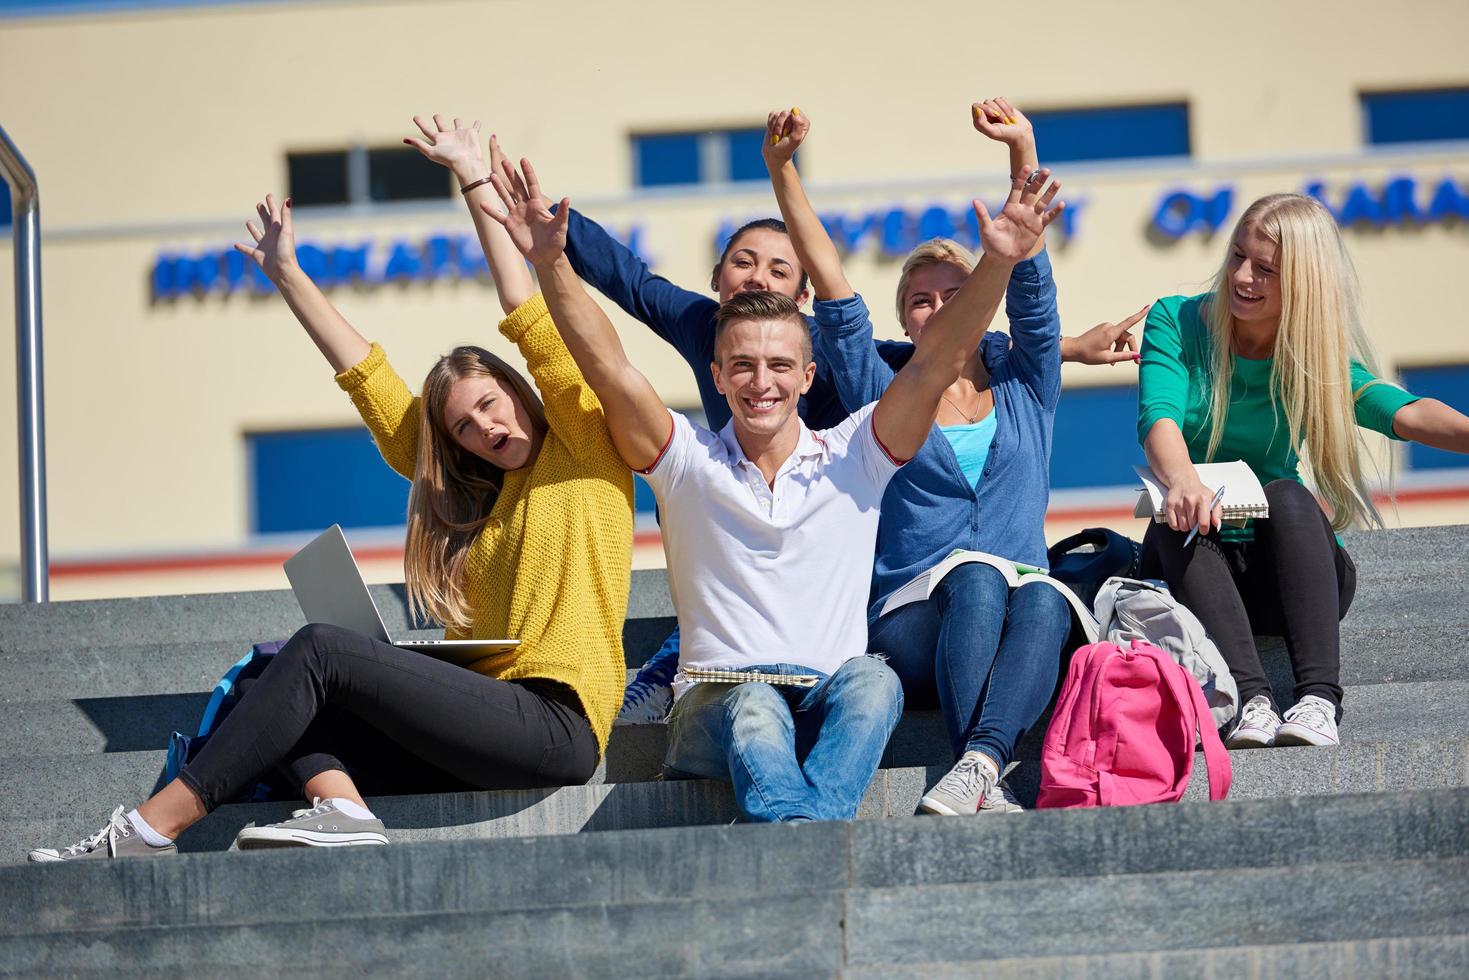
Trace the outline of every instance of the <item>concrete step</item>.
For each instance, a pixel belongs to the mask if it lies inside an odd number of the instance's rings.
[[[1082,956],[987,959],[981,963],[921,964],[916,965],[885,963],[873,968],[847,968],[842,975],[850,980],[885,980],[889,978],[972,978],[978,975],[996,980],[1035,980],[1058,977],[1098,980],[1191,980],[1202,977],[1286,978],[1290,980],[1326,980],[1345,977],[1380,978],[1387,980],[1460,980],[1469,974],[1469,934],[1292,944],[1235,946]]]
[[[368,801],[389,829],[390,839],[402,841],[516,837],[728,823],[737,817],[728,783],[704,780],[606,783],[548,789],[377,797]],[[1413,793],[1430,789],[1469,786],[1469,738],[1351,742],[1336,748],[1283,748],[1232,752],[1231,801],[1360,793]],[[31,847],[68,845],[97,829],[115,804],[135,805],[150,791],[156,770],[115,768],[104,778],[85,776],[85,768],[26,769],[18,764],[7,775],[7,786],[23,787],[0,798],[0,863],[19,862]],[[862,819],[912,815],[922,794],[948,770],[945,764],[879,769],[857,814]],[[228,848],[240,827],[286,819],[293,804],[254,804],[222,807],[184,835],[179,846],[188,852]],[[1021,762],[1006,777],[1023,804],[1032,805],[1038,787],[1039,767],[1035,762]],[[1207,800],[1207,779],[1202,756],[1198,754],[1185,800]]]
[[[0,651],[8,653],[55,650],[80,650],[126,646],[228,642],[246,645],[257,640],[287,637],[306,622],[292,592],[285,590],[55,602],[37,605],[0,604]],[[673,612],[664,570],[635,570],[626,618],[633,621],[666,620],[671,630]],[[433,624],[411,622],[403,584],[371,585],[370,589],[389,634],[409,636]]]
[[[285,923],[301,917],[333,918],[455,911],[494,911],[726,897],[740,899],[813,890],[901,888],[1234,869],[1244,848],[1256,867],[1306,867],[1332,864],[1348,853],[1359,863],[1465,859],[1469,854],[1469,789],[1448,789],[1403,796],[1381,794],[1057,811],[958,820],[923,817],[789,826],[755,825],[688,827],[499,840],[398,843],[385,848],[311,849],[193,854],[163,860],[27,865],[0,868],[0,935],[69,930]]]
[[[332,918],[319,914],[266,925],[183,924],[165,928],[84,928],[0,937],[0,959],[25,972],[68,973],[106,969],[108,973],[209,975],[240,970],[275,973],[309,962],[331,962],[338,971],[387,975],[644,976],[804,976],[966,964],[976,968],[995,958],[1110,956],[1309,944],[1332,944],[1461,936],[1469,909],[1469,894],[1462,886],[1469,859],[1449,859],[1054,878],[897,888],[817,890],[808,886],[795,893],[483,911],[439,910],[391,915]],[[327,891],[317,880],[306,891]]]
[[[1469,891],[1463,887],[1469,859],[1331,864],[1302,867],[1241,867],[1224,870],[851,890],[844,897],[846,968],[855,972],[882,970],[891,964],[913,970],[927,966],[983,965],[996,958],[1101,956],[1311,943],[1323,944],[1464,935],[1469,913]],[[1240,856],[1247,859],[1248,843],[1241,845]]]
[[[195,694],[12,704],[5,709],[10,723],[0,733],[0,779],[27,792],[54,781],[46,759],[69,758],[67,773],[82,784],[125,789],[149,787],[162,766],[168,731],[194,731],[208,695]],[[1461,734],[1462,705],[1469,704],[1469,680],[1367,685],[1348,688],[1341,736],[1349,743],[1390,743],[1396,740],[1427,740],[1437,735],[1452,740]],[[659,778],[666,746],[667,725],[614,726],[605,756],[591,782],[633,782]],[[937,765],[951,759],[948,739],[940,713],[931,709],[906,711],[890,741],[882,763],[885,768]],[[1050,712],[1045,713],[1017,749],[1018,759],[1036,761]]]

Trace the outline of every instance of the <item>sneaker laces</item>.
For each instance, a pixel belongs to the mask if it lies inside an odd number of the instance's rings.
[[[332,800],[313,796],[311,807],[292,811],[290,820],[321,815],[336,809]]]
[[[1335,723],[1335,709],[1323,700],[1309,696],[1299,702],[1287,712],[1287,721],[1320,731],[1324,730],[1329,731],[1331,725]]]
[[[985,793],[992,789],[995,778],[990,768],[976,755],[963,758],[940,779],[934,788],[962,800],[977,794],[982,800]]]
[[[1279,722],[1268,700],[1257,696],[1244,706],[1236,730],[1247,728],[1272,729]]]
[[[113,811],[107,824],[92,835],[66,848],[61,852],[64,856],[73,857],[90,852],[100,846],[104,840],[107,842],[109,855],[115,853],[115,842],[118,837],[128,838],[132,836],[131,828],[123,813],[123,808],[120,804]]]

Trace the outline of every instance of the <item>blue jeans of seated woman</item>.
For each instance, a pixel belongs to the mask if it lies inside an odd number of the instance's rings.
[[[1062,650],[1071,628],[1071,608],[1057,591],[1043,584],[1011,590],[998,570],[981,563],[957,566],[940,583],[928,600],[903,606],[878,620],[872,627],[869,650],[886,654],[889,665],[900,678],[910,708],[931,706],[938,701],[956,759],[970,749],[987,755],[1002,771],[1012,758],[1016,745],[1044,711],[1056,687]]]
[[[741,818],[751,822],[852,819],[880,762],[888,740],[902,712],[903,696],[897,676],[880,661],[869,656],[851,659],[812,688],[777,686],[758,682],[738,684],[698,683],[676,702],[670,715],[665,767],[672,773],[731,781]],[[817,672],[788,663],[752,668],[769,673],[808,674]]]

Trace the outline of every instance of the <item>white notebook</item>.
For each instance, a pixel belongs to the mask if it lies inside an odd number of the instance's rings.
[[[1237,460],[1228,462],[1195,464],[1201,483],[1211,490],[1217,491],[1221,484],[1226,488],[1221,504],[1224,521],[1234,526],[1243,526],[1248,519],[1268,518],[1268,506],[1263,487],[1258,478],[1245,462]],[[1148,466],[1133,466],[1145,485],[1135,505],[1134,517],[1151,516],[1158,524],[1166,521],[1164,506],[1167,489]]]

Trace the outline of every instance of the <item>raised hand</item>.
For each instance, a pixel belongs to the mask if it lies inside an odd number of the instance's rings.
[[[1011,263],[1017,263],[1032,251],[1044,230],[1064,209],[1064,202],[1057,201],[1052,205],[1061,185],[1058,180],[1049,182],[1050,169],[1034,171],[1027,165],[1012,181],[1011,191],[999,216],[992,219],[982,202],[974,200],[973,205],[978,222],[981,243],[984,253]]]
[[[777,169],[792,159],[796,151],[810,131],[810,119],[794,107],[789,110],[774,111],[768,114],[766,133],[762,145],[762,153],[768,168]]]
[[[459,181],[462,187],[487,175],[481,144],[480,125],[478,120],[467,128],[459,117],[452,118],[452,124],[436,113],[432,118],[432,125],[422,117],[414,116],[413,121],[426,138],[405,137],[403,142],[415,148],[426,158],[451,170]]]
[[[1077,337],[1070,339],[1068,348],[1063,354],[1064,359],[1090,365],[1113,364],[1138,360],[1138,343],[1131,331],[1146,315],[1150,308],[1150,304],[1133,315],[1116,323],[1100,323]]]
[[[288,197],[282,206],[277,206],[273,196],[269,194],[256,207],[260,225],[251,220],[246,222],[247,231],[254,242],[253,246],[236,243],[233,248],[254,260],[268,279],[279,287],[283,275],[297,269],[291,214],[291,201]]]
[[[483,211],[505,228],[516,248],[538,269],[550,266],[564,253],[570,209],[569,198],[562,198],[556,214],[552,214],[543,199],[536,173],[528,160],[522,158],[520,170],[510,168],[507,175],[492,174],[491,181],[505,208],[505,214],[501,214],[486,202],[481,204]]]
[[[972,103],[972,119],[975,129],[992,140],[1012,146],[1034,145],[1034,135],[1032,123],[1004,97]]]

